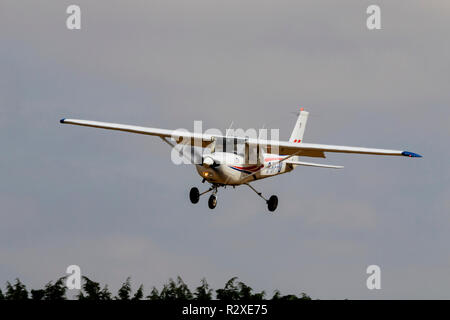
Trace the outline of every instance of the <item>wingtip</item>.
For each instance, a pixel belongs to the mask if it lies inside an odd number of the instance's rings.
[[[402,154],[403,156],[412,157],[420,157],[418,158],[422,157],[422,155],[415,153],[407,151],[403,151]]]
[[[63,123],[64,123],[64,122],[66,119],[67,118],[63,118],[58,122]]]

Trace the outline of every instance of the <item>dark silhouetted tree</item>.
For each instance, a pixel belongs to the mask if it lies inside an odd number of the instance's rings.
[[[112,294],[109,292],[108,287],[106,284],[102,290],[101,289],[99,296],[101,301],[102,300],[112,300]]]
[[[226,283],[223,289],[217,289],[216,292],[216,296],[218,300],[230,301],[231,300],[238,300],[240,296],[240,292],[239,288],[235,285],[235,281],[237,280],[237,277],[233,277]]]
[[[159,300],[161,299],[158,291],[155,287],[152,287],[151,293],[146,298],[150,300]]]
[[[275,290],[271,300],[279,300],[281,298],[281,294],[279,290]]]
[[[144,295],[144,293],[143,284],[141,284],[131,300],[139,300],[143,299]]]
[[[115,299],[120,300],[130,300],[131,290],[131,282],[130,284],[131,279],[129,276],[118,291],[118,297],[117,295]]]
[[[27,300],[28,298],[28,292],[25,285],[21,283],[19,279],[17,278],[16,277],[16,281],[14,285],[13,285],[8,281],[6,285],[5,299],[8,300]]]
[[[301,295],[302,296],[298,299],[303,300],[312,300],[311,297],[306,294],[307,293],[302,292]]]
[[[87,277],[83,276],[84,283],[80,292],[77,297],[80,300],[111,300],[111,294],[108,290],[108,288],[106,284],[102,291],[100,288],[100,284],[91,280]]]
[[[251,293],[253,289],[245,284],[246,283],[240,282],[238,283],[239,293],[239,298],[242,299],[248,300],[250,299],[252,295]]]
[[[175,289],[176,285],[172,278],[170,278],[168,284],[164,284],[160,294],[159,297],[159,299],[164,300],[174,300],[176,299],[175,294]]]
[[[66,292],[67,288],[62,280],[66,279],[64,277],[59,279],[53,285],[51,281],[50,282],[46,284],[44,291],[44,300],[65,300],[66,298]]]
[[[184,283],[184,282],[180,276],[177,277],[176,296],[178,300],[189,300],[193,299],[193,296],[191,292],[186,283]]]
[[[34,300],[43,300],[45,295],[45,291],[44,289],[40,289],[36,290],[33,289],[30,291],[31,295],[31,299]]]
[[[253,289],[244,283],[239,281],[236,286],[237,277],[233,277],[226,283],[224,288],[216,290],[217,299],[226,301],[233,300],[260,300],[264,299],[265,293],[264,291],[257,293],[252,293]]]
[[[211,300],[212,298],[212,294],[213,290],[209,288],[209,286],[205,278],[204,277],[201,281],[201,285],[200,286],[196,288],[194,295],[196,300],[203,301]]]
[[[187,285],[185,284],[180,276],[177,277],[177,282],[176,282],[171,278],[169,279],[169,283],[164,285],[162,291],[161,289],[160,298],[162,300],[189,300],[193,298],[192,294],[189,289]]]
[[[239,299],[244,300],[261,300],[264,298],[265,294],[265,292],[263,291],[259,293],[252,294],[253,289],[242,282],[240,282],[238,283],[239,293]]]
[[[1,289],[0,290],[0,300],[4,300],[5,299]]]

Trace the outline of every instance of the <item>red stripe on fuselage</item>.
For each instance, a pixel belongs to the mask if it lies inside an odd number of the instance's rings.
[[[232,168],[239,169],[239,170],[254,171],[258,171],[259,169],[265,167],[262,165],[260,166],[254,166],[244,167],[232,166]]]
[[[266,162],[269,161],[281,160],[285,158],[283,157],[279,157],[281,158],[266,158],[265,160]]]

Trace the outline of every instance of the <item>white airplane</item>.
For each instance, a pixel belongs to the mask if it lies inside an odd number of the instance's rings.
[[[273,211],[277,208],[278,202],[277,196],[273,195],[268,199],[250,185],[250,182],[290,172],[298,166],[307,166],[339,169],[344,167],[340,166],[313,163],[300,161],[300,157],[312,157],[325,158],[325,152],[365,154],[397,156],[416,157],[421,157],[421,155],[407,151],[368,148],[304,143],[303,137],[309,113],[301,108],[297,121],[290,137],[289,141],[280,141],[246,137],[215,135],[209,134],[188,132],[183,130],[169,130],[95,121],[72,119],[61,119],[59,123],[123,131],[160,137],[164,141],[176,149],[184,156],[180,147],[189,147],[194,157],[188,158],[191,163],[196,165],[197,172],[203,178],[202,182],[207,181],[212,186],[201,194],[196,187],[191,188],[189,195],[190,201],[194,204],[199,201],[200,196],[212,191],[208,203],[209,209],[215,209],[217,202],[217,193],[219,187],[246,185],[266,201],[269,211]],[[191,146],[201,147],[202,152],[198,153],[198,149]]]

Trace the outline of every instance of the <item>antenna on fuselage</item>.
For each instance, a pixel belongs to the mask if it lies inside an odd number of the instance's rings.
[[[225,137],[229,136],[228,135],[228,133],[231,129],[234,123],[234,121],[231,121],[230,125],[228,129],[226,131]]]

